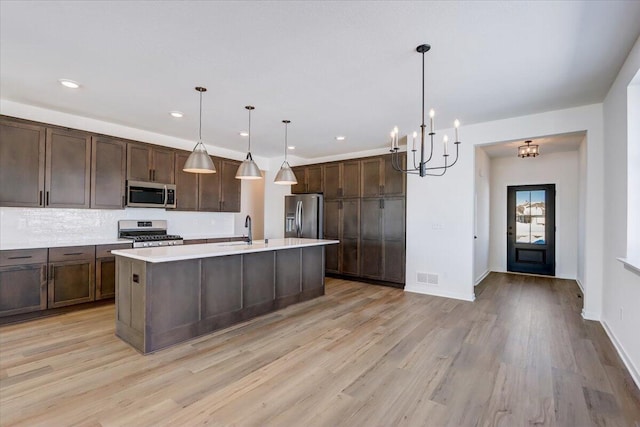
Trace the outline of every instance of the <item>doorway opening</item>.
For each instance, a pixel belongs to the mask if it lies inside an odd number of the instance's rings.
[[[542,184],[538,185],[507,186],[507,271],[514,272],[555,276],[555,184]]]

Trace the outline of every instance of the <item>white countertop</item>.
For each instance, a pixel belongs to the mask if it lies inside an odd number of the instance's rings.
[[[235,242],[200,244],[164,247],[144,248],[117,250],[112,251],[112,254],[125,257],[153,263],[157,263],[184,260],[231,255],[236,255],[246,253],[270,251],[303,247],[338,244],[338,240],[309,239],[299,238],[285,238],[283,239],[269,239],[267,244],[262,240],[255,241],[250,245],[243,242]]]
[[[0,242],[0,250],[32,249],[61,247],[78,246],[88,246],[99,245],[116,244],[131,243],[132,240],[115,238],[94,238],[52,239],[43,238],[35,239],[29,239],[18,242]]]
[[[112,238],[78,237],[63,239],[57,239],[49,237],[34,239],[27,239],[20,241],[0,241],[0,250],[33,249],[78,246],[104,245],[111,244],[131,243],[131,240],[114,237]],[[233,234],[227,235],[188,235],[182,236],[184,240],[209,239],[218,238],[231,238],[242,237],[241,235]]]

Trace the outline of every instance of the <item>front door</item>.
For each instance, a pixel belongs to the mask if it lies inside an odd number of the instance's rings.
[[[536,274],[555,276],[555,185],[550,183],[545,185],[509,186],[507,197],[508,218],[507,223],[507,271]]]

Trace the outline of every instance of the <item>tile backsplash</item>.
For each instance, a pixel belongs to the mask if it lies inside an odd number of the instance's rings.
[[[29,208],[20,208],[0,207],[0,247],[24,241],[41,242],[44,246],[71,239],[83,241],[117,238],[117,221],[123,219],[165,219],[168,223],[168,232],[186,237],[226,235],[242,234],[235,232],[236,217],[244,215],[231,213],[180,212],[149,208],[127,208],[122,210]]]

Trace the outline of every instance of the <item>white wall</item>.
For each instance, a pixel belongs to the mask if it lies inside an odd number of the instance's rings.
[[[629,146],[640,142],[628,140],[627,87],[640,68],[640,39],[638,39],[604,101],[604,131],[606,147],[604,154],[605,177],[604,181],[606,210],[604,214],[604,223],[606,227],[603,258],[604,264],[604,283],[602,320],[605,327],[638,385],[640,386],[640,341],[639,337],[640,323],[640,275],[626,268],[615,258],[626,256],[627,246],[627,237],[640,240],[640,236],[627,236],[628,224],[632,222],[638,222],[638,218],[627,218],[627,191],[638,192],[640,188],[636,182],[628,186],[627,165]],[[638,123],[638,116],[630,118]],[[636,164],[628,166],[638,168]]]
[[[578,151],[562,152],[545,154],[543,150],[537,158],[519,158],[515,156],[491,159],[491,226],[490,261],[491,271],[507,272],[507,187],[513,185],[555,184],[556,188],[555,220],[556,226],[556,277],[575,279],[577,275],[578,233],[579,197],[579,160]]]
[[[599,319],[602,300],[603,176],[602,104],[585,106],[502,120],[470,125],[461,127],[460,132],[462,158],[459,163],[442,178],[422,178],[410,176],[407,183],[407,243],[406,290],[472,300],[474,280],[473,230],[474,216],[475,166],[472,146],[521,139],[524,135],[531,138],[580,131],[587,131],[587,177],[586,188],[589,196],[586,201],[585,218],[585,277],[583,283],[585,288],[584,315],[589,318]],[[416,274],[419,270],[440,274],[440,283],[437,288],[417,283]]]
[[[585,137],[579,146],[578,155],[579,177],[578,202],[578,237],[577,260],[577,265],[576,280],[583,292],[585,292],[583,283],[585,279],[585,255],[586,219],[587,181],[587,143]]]
[[[475,152],[475,200],[474,249],[474,284],[477,285],[490,271],[489,257],[490,243],[490,194],[491,196],[490,182],[491,178],[490,159],[486,152],[481,147],[476,147]]]
[[[260,240],[264,238],[264,233],[265,179],[260,180],[242,180],[241,185],[241,210],[240,214],[235,215],[235,226],[236,234],[246,235],[249,231],[244,227],[246,216],[250,214],[252,221],[252,238],[255,240]],[[265,174],[263,171],[263,178]]]

